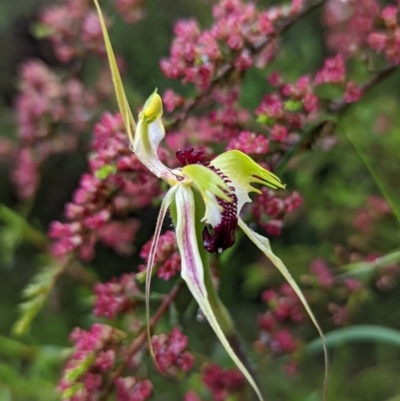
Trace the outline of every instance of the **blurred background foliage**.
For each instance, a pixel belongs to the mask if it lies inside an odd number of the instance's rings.
[[[275,252],[281,255],[295,277],[301,280],[313,259],[324,258],[333,266],[340,266],[340,250],[355,247],[367,253],[378,249],[382,255],[399,247],[399,221],[393,217],[380,222],[367,241],[359,238],[352,222],[358,210],[365,205],[369,195],[378,194],[391,197],[395,207],[400,209],[399,167],[400,163],[400,92],[400,73],[374,88],[359,104],[350,107],[342,114],[334,132],[337,144],[328,150],[323,150],[318,137],[310,146],[310,150],[296,155],[280,175],[289,188],[297,190],[304,198],[303,206],[287,222],[282,236],[272,241]],[[75,326],[88,327],[93,321],[91,310],[91,292],[68,277],[63,277],[51,293],[48,303],[33,321],[30,332],[21,337],[11,336],[10,331],[18,316],[17,305],[21,303],[21,292],[31,277],[37,272],[36,247],[21,240],[21,232],[8,231],[4,225],[0,227],[2,243],[10,241],[16,244],[16,252],[7,257],[7,247],[3,249],[0,259],[0,401],[56,400],[55,384],[59,377],[63,357],[68,353],[68,335]],[[116,13],[111,35],[116,51],[124,55],[126,62],[125,85],[134,110],[157,86],[162,93],[168,86],[185,95],[191,90],[164,78],[159,69],[159,58],[168,55],[174,22],[180,18],[195,17],[206,27],[211,21],[211,2],[180,0],[146,0],[147,18],[132,27],[122,23]],[[330,346],[331,360],[328,399],[332,401],[400,401],[400,331],[393,331],[389,337],[383,335],[385,330],[363,325],[353,339],[345,329],[337,329],[340,340]],[[31,33],[36,16],[48,0],[15,0],[0,2],[0,130],[2,136],[16,138],[12,107],[17,88],[18,65],[27,58],[40,58],[56,69],[60,67],[47,40],[39,40]],[[279,285],[283,281],[269,266],[264,264],[244,238],[240,238],[233,251],[222,256],[221,297],[231,311],[245,340],[249,343],[256,337],[254,322],[264,307],[259,300],[260,292],[267,287]],[[285,78],[296,79],[304,73],[317,71],[326,56],[318,9],[289,30],[284,36],[279,57],[265,70],[252,69],[247,73],[241,101],[244,106],[254,110],[269,87],[265,78],[270,71],[280,70]],[[45,231],[50,221],[62,218],[63,205],[70,199],[81,175],[86,169],[86,144],[90,137],[90,131],[75,154],[53,156],[44,166],[42,184],[29,213],[29,222],[37,229]],[[305,353],[297,376],[289,378],[282,372],[283,359],[265,360],[260,369],[260,376],[271,400],[318,401],[323,373],[322,354],[314,349]],[[373,286],[369,288],[368,299],[353,319],[353,324],[383,326],[400,330],[399,310],[400,296],[397,286],[381,292]],[[190,340],[190,347],[213,360],[230,364],[229,360],[215,343],[209,327],[203,323],[184,318],[181,322]],[[100,246],[89,270],[102,282],[131,269],[139,257],[123,258]],[[9,176],[8,165],[0,165],[0,202],[12,208],[19,208]],[[138,249],[150,238],[157,210],[143,210],[141,219],[145,222],[137,240]],[[155,399],[166,400],[182,399],[183,390],[161,375],[153,384],[169,390]],[[325,308],[319,310],[317,301],[313,306],[329,339],[329,333],[334,327]],[[98,65],[89,58],[81,72],[83,81],[90,82]],[[187,292],[175,306],[183,313],[192,305]],[[303,337],[310,341],[318,335],[309,327]],[[201,387],[198,376],[192,375],[193,386]],[[114,104],[103,104],[104,109],[115,109]],[[156,290],[162,291],[169,286],[159,284]],[[334,273],[341,274],[346,271],[338,268]],[[270,2],[260,0],[259,7]]]

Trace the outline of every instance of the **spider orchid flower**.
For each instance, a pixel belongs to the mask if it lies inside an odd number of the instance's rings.
[[[177,157],[183,167],[171,169],[164,165],[157,155],[158,147],[166,135],[162,119],[162,101],[156,91],[147,100],[140,114],[136,125],[128,104],[102,13],[97,1],[94,0],[100,19],[118,104],[130,142],[130,147],[137,157],[153,174],[167,182],[170,187],[162,201],[148,260],[146,275],[146,299],[147,323],[149,319],[149,300],[150,283],[157,245],[165,216],[169,210],[175,227],[177,243],[181,257],[181,275],[206,318],[227,352],[253,388],[259,399],[264,400],[253,377],[232,346],[232,340],[235,330],[231,319],[226,309],[219,299],[211,279],[209,260],[209,253],[219,253],[233,245],[235,238],[235,231],[238,225],[249,238],[270,260],[279,270],[297,294],[322,338],[323,334],[302,292],[281,260],[272,252],[268,239],[256,233],[246,225],[239,215],[244,204],[251,202],[249,192],[261,193],[253,184],[265,185],[275,189],[284,187],[276,176],[259,165],[242,152],[234,150],[223,153],[208,163],[204,162],[204,154],[189,147],[176,153]],[[147,324],[149,337],[150,330]]]

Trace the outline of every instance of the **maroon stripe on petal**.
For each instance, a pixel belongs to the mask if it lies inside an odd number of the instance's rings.
[[[196,259],[201,260],[199,253],[196,258],[196,253],[198,253],[197,245],[195,229],[194,224],[194,217],[190,208],[189,202],[184,202],[184,212],[182,216],[183,222],[183,242],[182,240],[183,250],[184,254],[182,259],[187,268],[187,274],[189,279],[196,287],[203,297],[205,296],[204,291],[204,287],[203,283],[200,279],[198,272],[198,269],[203,269],[202,264],[198,265],[196,263]],[[203,272],[201,270],[201,277]]]

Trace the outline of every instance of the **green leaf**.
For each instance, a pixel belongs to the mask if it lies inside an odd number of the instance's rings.
[[[23,291],[23,298],[26,300],[19,306],[20,312],[20,316],[12,328],[13,333],[17,335],[21,335],[25,333],[29,330],[32,321],[37,314],[42,308],[47,300],[52,289],[59,276],[64,272],[65,265],[59,265],[53,260],[44,256],[41,259],[43,266],[39,272],[33,277],[28,285]]]
[[[300,101],[293,100],[289,100],[285,102],[284,106],[286,110],[291,111],[296,111],[300,110],[303,106],[302,102]]]
[[[376,342],[391,345],[396,347],[400,347],[400,331],[392,329],[387,327],[375,325],[359,325],[357,326],[347,327],[331,331],[325,335],[325,343],[328,348],[334,348],[349,343],[372,342]],[[321,339],[318,338],[307,344],[303,351],[311,354],[318,352],[321,348]]]
[[[55,389],[54,384],[48,381],[38,377],[31,377],[27,375],[22,375],[20,371],[9,365],[0,362],[0,385],[6,385],[16,400],[27,400],[54,401],[58,399]],[[0,398],[1,401],[5,399]],[[0,396],[2,396],[1,391]]]
[[[54,33],[54,29],[48,25],[40,23],[36,23],[32,25],[31,30],[32,35],[37,39],[42,39],[46,38],[50,36]]]
[[[11,263],[13,259],[16,248],[25,240],[34,244],[41,248],[45,247],[47,244],[47,237],[41,232],[32,227],[26,220],[25,218],[13,210],[4,205],[0,204],[0,220],[4,222],[4,226],[0,228],[0,260],[4,263]]]
[[[76,381],[87,371],[94,361],[96,356],[95,353],[92,353],[88,355],[83,359],[78,361],[77,360],[73,361],[78,364],[77,365],[67,370],[65,374],[65,378],[70,382],[74,382]]]
[[[109,176],[117,171],[117,167],[115,165],[109,164],[103,166],[97,170],[96,169],[95,176],[101,180],[105,180]]]

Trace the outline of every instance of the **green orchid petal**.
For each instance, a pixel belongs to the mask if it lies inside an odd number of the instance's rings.
[[[195,204],[194,195],[192,189],[185,185],[179,185],[175,197],[176,219],[176,237],[182,261],[181,268],[181,275],[198,304],[226,351],[254,389],[260,401],[264,401],[259,389],[253,378],[231,346],[216,316],[218,305],[212,306],[205,282],[205,273],[203,264],[198,245],[198,240],[196,236],[195,215]]]
[[[158,157],[157,152],[159,146],[165,135],[165,129],[162,120],[162,115],[163,111],[161,98],[156,91],[155,91],[146,102],[144,107],[139,116],[139,120],[136,128],[134,141],[132,145],[132,149],[140,161],[155,175],[159,178],[161,178],[173,185],[177,182],[176,178],[169,168],[162,163]]]
[[[224,182],[217,174],[210,169],[202,165],[196,164],[192,164],[183,167],[182,172],[185,176],[190,178],[195,186],[200,192],[205,204],[205,214],[201,221],[213,226],[213,227],[219,224],[221,220],[222,207],[218,203],[216,197],[220,198],[228,202],[233,201],[226,194],[229,190],[228,186]]]
[[[324,334],[316,319],[301,290],[289,271],[280,258],[277,257],[273,252],[270,246],[269,240],[265,237],[256,233],[251,229],[239,218],[238,223],[239,226],[249,238],[264,254],[275,266],[281,273],[297,295],[317,330],[321,338],[324,353],[325,367],[324,394],[326,390],[328,371],[328,356]]]
[[[150,309],[149,305],[150,293],[150,287],[153,267],[158,243],[161,231],[162,225],[169,207],[174,198],[177,186],[172,186],[165,196],[161,205],[157,220],[156,227],[151,246],[147,265],[146,270],[145,297],[146,312],[147,334],[150,353],[155,361],[154,351],[153,351],[151,343],[150,322]]]
[[[99,5],[98,0],[94,0],[100,22],[105,44],[106,50],[111,72],[114,88],[120,112],[122,116],[125,128],[127,132],[130,141],[132,144],[133,140],[132,130],[135,130],[136,126],[131,110],[127,101],[126,95],[123,86],[121,77],[118,68],[114,53],[108,33],[103,15],[101,9]]]
[[[228,176],[235,188],[235,192],[238,198],[238,215],[244,204],[252,201],[247,193],[252,192],[261,193],[261,191],[250,184],[256,183],[268,186],[275,189],[278,188],[285,188],[285,186],[281,183],[279,178],[269,171],[260,166],[247,155],[237,150],[233,150],[224,153],[216,157],[210,164],[216,168],[221,170],[224,174]]]

